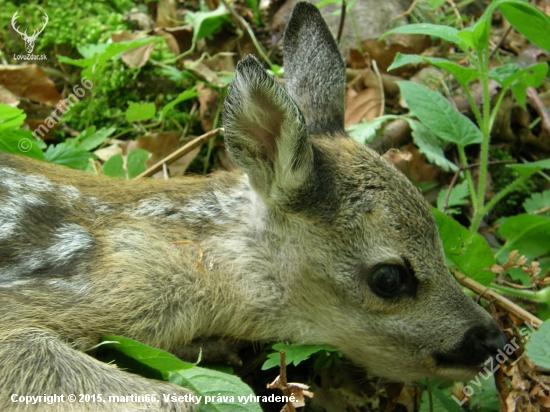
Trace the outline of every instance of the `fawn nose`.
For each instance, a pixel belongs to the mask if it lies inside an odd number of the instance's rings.
[[[492,323],[489,327],[485,326],[471,326],[465,333],[459,345],[450,351],[443,353],[439,353],[434,356],[438,365],[443,366],[475,366],[479,365],[491,356],[495,356],[498,350],[503,348],[508,342],[508,340],[496,324]]]

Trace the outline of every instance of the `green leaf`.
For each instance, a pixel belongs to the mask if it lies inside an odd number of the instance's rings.
[[[462,30],[456,35],[461,39],[470,47],[475,50],[479,52],[483,50],[488,46],[489,40],[489,33],[490,27],[491,17],[485,13],[475,24]]]
[[[360,144],[371,143],[376,136],[377,131],[383,124],[389,120],[386,116],[381,116],[370,121],[354,125],[349,126],[347,129],[351,138],[352,138]]]
[[[92,126],[82,132],[79,136],[79,142],[77,147],[85,150],[90,151],[95,149],[106,141],[108,137],[114,133],[116,129],[115,127],[106,128],[102,128],[96,131],[96,126]]]
[[[426,57],[415,55],[404,55],[398,52],[392,64],[388,69],[388,71],[401,67],[408,64],[428,63],[447,71],[455,77],[461,84],[466,85],[472,81],[480,77],[480,73],[474,69],[461,66],[448,60],[440,58]]]
[[[523,206],[527,213],[532,214],[540,211],[544,209],[550,208],[550,189],[539,193],[533,193],[530,198],[526,199],[523,204]],[[549,211],[545,213],[550,213],[550,209]]]
[[[0,103],[0,133],[11,131],[13,131],[20,127],[24,122],[26,115],[23,110]]]
[[[0,136],[0,151],[21,155],[22,155],[40,160],[44,160],[44,156],[41,147],[44,143],[41,141],[35,139],[30,131],[15,130],[1,133]]]
[[[425,156],[428,161],[437,165],[447,172],[450,171],[456,172],[458,168],[455,164],[447,159],[444,154],[443,149],[445,142],[438,138],[433,132],[420,122],[412,119],[406,119],[411,127],[412,133],[412,138],[414,143],[418,148],[421,153]]]
[[[530,360],[538,366],[548,369],[550,369],[550,321],[545,321],[536,331],[532,332],[528,329],[521,332],[524,336],[528,334],[530,335],[530,339],[526,346],[526,353]]]
[[[127,121],[131,123],[141,121],[148,120],[154,118],[156,114],[156,108],[154,103],[140,103],[128,102],[128,108],[125,113],[125,117]]]
[[[517,31],[523,35],[532,43],[537,46],[550,52],[550,17],[538,9],[527,2],[515,0],[506,0],[497,2],[497,6],[504,16]]]
[[[547,63],[540,63],[524,69],[520,73],[521,77],[517,80],[516,80],[512,86],[512,92],[516,100],[525,111],[526,109],[525,103],[526,101],[526,89],[529,87],[537,88],[542,84],[546,76],[548,69]]]
[[[288,345],[282,343],[273,345],[273,349],[277,351],[277,352],[269,354],[267,359],[262,366],[262,370],[269,369],[280,365],[280,357],[279,350],[285,350],[286,354],[286,365],[294,364],[296,366],[303,361],[307,360],[312,355],[318,352],[324,351],[327,352],[336,352],[341,358],[342,354],[338,350],[326,345]]]
[[[209,36],[219,29],[223,24],[229,21],[226,17],[229,13],[222,3],[221,3],[215,11],[203,12],[202,11],[194,13],[187,11],[185,18],[185,21],[193,27],[193,43],[205,37]]]
[[[84,150],[71,147],[64,143],[61,143],[54,146],[49,146],[44,154],[44,160],[50,163],[62,165],[75,169],[81,170],[85,170],[89,163],[89,159],[98,158],[93,154]]]
[[[438,93],[430,90],[420,85],[410,82],[403,81],[398,82],[402,96],[413,113],[420,121],[434,132],[439,137],[455,144],[463,146],[480,143],[482,140],[482,136],[481,132],[472,121],[457,111],[448,100]]]
[[[468,204],[469,200],[469,190],[468,183],[469,182],[465,181],[455,186],[451,189],[447,203],[446,214],[452,214],[459,213],[459,211],[452,208],[463,205]],[[447,189],[442,189],[439,194],[437,200],[437,209],[442,211],[443,204],[445,197],[447,193]]]
[[[550,169],[550,159],[547,159],[539,161],[521,164],[513,164],[506,166],[515,170],[519,173],[521,177],[529,177],[534,174],[542,170],[546,169]]]
[[[392,34],[400,33],[401,34],[420,34],[433,36],[458,45],[462,47],[466,47],[466,43],[458,37],[458,30],[449,26],[430,24],[422,24],[411,24],[397,27],[385,33],[380,39],[381,41]]]
[[[187,90],[179,94],[175,99],[164,106],[161,111],[161,116],[159,120],[165,119],[168,113],[168,112],[178,104],[183,101],[184,101],[197,97],[198,95],[195,88],[189,90]]]
[[[129,152],[127,159],[126,165],[128,172],[128,178],[131,179],[143,173],[146,169],[145,163],[149,156],[149,152],[139,149],[134,149]]]
[[[106,344],[102,345],[119,352],[155,371],[164,379],[193,391],[197,395],[202,397],[201,405],[198,410],[202,412],[262,412],[259,404],[255,402],[244,402],[238,398],[253,395],[252,389],[235,376],[214,370],[199,367],[182,361],[170,354],[161,350],[152,348],[127,338],[112,336],[103,336],[104,341],[118,342],[118,344]],[[212,400],[206,403],[204,397],[210,396]],[[218,402],[218,394],[226,398]]]
[[[471,232],[453,219],[447,216],[433,207],[432,209],[443,245],[447,260],[453,264],[463,273],[480,283],[486,286],[492,282],[494,275],[492,272],[485,270],[493,265],[495,261],[492,251],[486,241],[481,235]]]
[[[519,250],[520,255],[524,255],[530,259],[534,259],[550,251],[550,219],[543,216],[525,214],[521,214],[516,216],[510,217],[499,227],[499,235],[507,240],[499,253],[499,255],[503,252],[510,252],[514,250]]]
[[[120,153],[112,156],[107,160],[103,166],[102,170],[104,175],[111,177],[119,177],[126,178],[126,174],[123,167],[123,159]]]

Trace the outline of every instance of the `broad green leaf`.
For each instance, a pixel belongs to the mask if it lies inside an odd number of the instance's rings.
[[[115,127],[106,128],[102,128],[97,131],[95,126],[92,126],[82,132],[78,137],[77,143],[77,147],[85,150],[90,151],[95,149],[106,141],[108,137],[114,133],[116,129]]]
[[[482,140],[482,136],[481,132],[472,121],[457,111],[448,100],[438,93],[430,90],[420,85],[410,82],[402,81],[397,83],[401,89],[401,93],[411,111],[420,121],[434,132],[439,137],[450,142],[463,146],[480,143]]]
[[[164,106],[161,111],[161,116],[160,120],[164,119],[170,110],[175,107],[175,106],[181,102],[197,97],[198,95],[195,88],[189,90],[187,90],[179,94],[175,99]]]
[[[533,214],[542,210],[550,208],[550,190],[547,190],[540,193],[533,193],[530,198],[526,199],[523,204],[525,211],[530,214]],[[550,209],[549,211],[546,213],[550,213]]]
[[[507,0],[498,2],[497,6],[504,16],[517,31],[526,37],[529,41],[537,46],[550,52],[550,17],[537,8],[527,2],[515,0],[516,1]]]
[[[520,214],[509,218],[500,226],[499,231],[500,236],[507,240],[499,254],[506,252],[508,253],[514,250],[519,250],[520,255],[524,255],[530,259],[534,259],[546,253],[550,252],[550,219],[543,216],[524,214]]]
[[[448,26],[422,23],[424,24],[411,24],[397,27],[385,33],[380,39],[381,41],[392,34],[400,33],[401,34],[420,34],[434,36],[463,47],[467,46],[465,42],[457,36],[459,31],[452,27]]]
[[[239,397],[245,398],[254,394],[251,388],[235,376],[214,370],[202,368],[182,361],[170,354],[161,350],[152,348],[127,338],[112,336],[104,336],[103,341],[118,342],[118,344],[103,344],[111,349],[117,351],[155,371],[164,379],[193,391],[197,395],[202,397],[201,404],[197,411],[204,412],[261,412],[260,406],[255,402],[244,403]],[[205,400],[206,395],[212,399],[207,404]],[[226,398],[218,401],[218,395]]]
[[[125,117],[127,121],[131,123],[135,122],[148,120],[154,118],[156,114],[156,108],[154,103],[140,103],[128,102],[128,108],[125,113]]]
[[[134,149],[129,152],[127,159],[126,165],[128,173],[128,178],[131,179],[137,176],[145,171],[146,169],[145,163],[149,156],[149,152],[139,149]]]
[[[371,143],[375,137],[378,129],[386,122],[390,120],[384,116],[382,116],[367,122],[349,126],[347,129],[351,138],[352,138],[360,144]]]
[[[195,42],[205,37],[209,36],[219,29],[223,24],[230,21],[226,17],[229,13],[223,4],[220,4],[216,10],[207,12],[203,12],[201,11],[194,13],[188,11],[185,17],[185,21],[193,27],[193,41]]]
[[[530,359],[533,362],[538,366],[548,369],[550,369],[550,321],[546,320],[534,333],[527,328],[521,331],[522,335],[524,336],[528,335],[530,337],[529,341],[526,345],[526,354]]]
[[[466,85],[480,76],[480,73],[474,69],[461,66],[448,60],[440,58],[426,57],[415,55],[404,55],[398,52],[392,64],[388,69],[388,71],[401,67],[408,64],[428,63],[445,70],[451,74],[462,84]]]
[[[97,158],[94,154],[84,150],[71,147],[64,143],[61,143],[54,146],[49,146],[44,154],[44,160],[50,163],[62,165],[75,169],[81,170],[85,170],[89,163],[89,159],[93,159]]]
[[[465,42],[470,47],[478,52],[485,49],[488,45],[489,39],[490,21],[490,17],[485,13],[475,24],[460,31],[457,36]]]
[[[44,155],[41,148],[43,142],[35,139],[30,131],[14,130],[0,133],[0,151],[26,156],[40,160],[44,160]]]
[[[280,365],[280,357],[279,350],[285,350],[286,356],[286,364],[288,365],[292,364],[296,366],[303,361],[307,360],[312,355],[318,352],[324,351],[327,352],[335,352],[341,356],[342,356],[341,352],[327,345],[288,345],[282,343],[273,345],[273,349],[277,351],[277,352],[269,354],[267,359],[262,366],[262,370],[269,369]]]
[[[453,186],[449,195],[448,201],[447,203],[446,214],[454,214],[460,212],[452,208],[458,206],[466,205],[469,201],[469,190],[468,183],[469,182],[465,181],[457,185]],[[448,190],[447,188],[441,190],[438,196],[437,201],[437,209],[441,211],[443,206],[444,200]]]
[[[22,109],[16,108],[0,103],[0,133],[9,131],[13,131],[20,127],[24,122],[26,115]]]
[[[542,170],[546,169],[550,169],[550,159],[547,159],[539,161],[521,164],[513,164],[506,166],[515,170],[523,177],[528,177]]]
[[[412,138],[414,143],[418,148],[421,153],[425,156],[428,161],[437,165],[447,172],[452,171],[456,172],[458,168],[455,164],[447,159],[444,154],[443,149],[446,143],[437,137],[431,130],[421,123],[412,119],[407,119],[412,131]]]
[[[477,233],[471,232],[453,219],[447,216],[433,207],[432,209],[443,245],[447,261],[453,264],[463,273],[480,283],[487,286],[492,282],[494,275],[492,272],[485,270],[493,265],[495,261],[492,251],[484,238]]]
[[[102,170],[104,175],[111,177],[119,177],[126,178],[126,174],[123,167],[123,159],[120,153],[112,156],[107,160],[103,166]]]
[[[512,84],[512,92],[516,100],[521,107],[526,111],[525,101],[526,103],[526,89],[529,87],[537,88],[542,84],[546,76],[548,69],[547,63],[540,63],[527,68],[521,72],[521,77]]]
[[[427,384],[429,380],[429,385],[432,395],[433,404],[430,406],[430,398],[428,390],[423,391],[420,405],[419,412],[464,412],[458,404],[452,397],[452,393],[449,389],[449,383],[438,379],[433,378],[425,380]]]

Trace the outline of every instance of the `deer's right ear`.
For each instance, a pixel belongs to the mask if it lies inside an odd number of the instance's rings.
[[[223,111],[223,117],[226,146],[235,165],[249,176],[252,187],[266,200],[276,200],[272,197],[294,190],[308,179],[313,169],[313,150],[304,119],[298,107],[279,83],[271,76],[267,74],[259,60],[249,55],[238,63],[235,76],[229,88]]]

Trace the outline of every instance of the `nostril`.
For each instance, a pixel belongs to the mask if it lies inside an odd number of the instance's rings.
[[[491,325],[491,327],[486,337],[482,341],[483,346],[485,347],[490,354],[494,353],[500,349],[504,349],[505,345],[509,344],[508,340],[502,331],[495,325]]]

